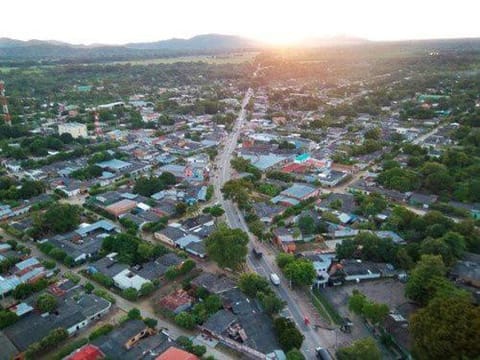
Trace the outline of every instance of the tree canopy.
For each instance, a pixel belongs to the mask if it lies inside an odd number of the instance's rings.
[[[216,230],[206,239],[206,246],[207,252],[210,258],[217,262],[219,266],[235,269],[245,262],[248,250],[247,245],[249,240],[247,234],[240,229],[230,229],[226,224],[220,224]]]

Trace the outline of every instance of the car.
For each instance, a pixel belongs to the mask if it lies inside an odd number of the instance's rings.
[[[270,275],[270,279],[273,284],[277,286],[281,285],[280,284],[280,280],[279,276],[275,273],[271,273]]]
[[[317,347],[315,350],[316,354],[316,358],[322,360],[333,360],[333,358],[330,353],[327,349],[321,347]]]
[[[256,258],[260,259],[261,257],[262,259],[263,253],[255,248],[254,249],[253,247],[252,252]]]

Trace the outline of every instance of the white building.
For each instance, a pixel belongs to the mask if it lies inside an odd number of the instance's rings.
[[[59,135],[63,134],[64,133],[69,133],[73,138],[86,137],[87,137],[87,125],[76,122],[70,122],[72,123],[67,123],[59,124],[58,127],[58,131]]]

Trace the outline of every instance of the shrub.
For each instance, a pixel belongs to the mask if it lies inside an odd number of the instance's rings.
[[[132,301],[136,301],[138,298],[138,291],[134,288],[127,288],[122,291],[122,296],[126,299]]]
[[[92,341],[98,338],[111,332],[114,328],[115,327],[111,324],[105,324],[98,327],[90,333],[89,338],[88,336],[89,341]]]

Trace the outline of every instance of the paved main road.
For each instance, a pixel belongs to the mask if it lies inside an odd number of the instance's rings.
[[[236,147],[241,130],[246,117],[246,107],[253,94],[252,89],[248,89],[242,103],[242,107],[234,126],[232,132],[224,142],[223,147],[220,151],[216,161],[217,167],[213,182],[214,186],[214,199],[221,205],[225,211],[226,220],[229,226],[233,228],[240,228],[248,234],[249,238],[249,250],[247,258],[247,264],[250,269],[267,278],[274,272],[280,276],[282,281],[280,286],[275,287],[277,294],[286,302],[289,313],[305,337],[301,350],[308,359],[315,359],[315,348],[321,346],[330,348],[335,340],[334,334],[326,330],[320,330],[316,331],[310,326],[304,325],[304,313],[302,309],[308,308],[307,304],[302,304],[303,300],[293,291],[289,289],[287,280],[283,277],[276,264],[274,256],[265,256],[260,259],[253,258],[251,250],[254,246],[265,251],[264,244],[260,243],[249,231],[246,223],[238,208],[232,201],[223,199],[221,192],[221,188],[225,182],[231,179],[232,170],[230,164],[231,157]]]

